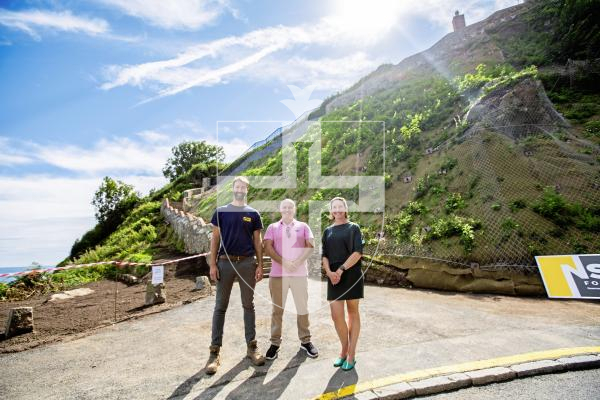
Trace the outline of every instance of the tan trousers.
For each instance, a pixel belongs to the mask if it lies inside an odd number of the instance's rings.
[[[288,291],[291,290],[294,302],[296,307],[298,336],[302,343],[307,343],[311,340],[309,328],[308,303],[308,279],[305,277],[269,277],[269,287],[272,301],[271,334],[271,343],[277,346],[281,346],[282,323],[282,319]]]

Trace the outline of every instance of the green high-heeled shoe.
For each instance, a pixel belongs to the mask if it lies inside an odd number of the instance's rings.
[[[358,360],[354,359],[353,362],[349,363],[346,359],[344,362],[341,368],[345,371],[348,371],[353,369],[357,361]]]
[[[334,362],[333,366],[336,367],[340,367],[345,363],[346,359],[346,357],[340,358],[342,357],[338,357]]]

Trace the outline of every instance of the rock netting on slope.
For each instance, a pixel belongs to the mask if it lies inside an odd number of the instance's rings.
[[[472,126],[469,131],[480,130],[491,127],[512,139],[520,139],[535,133],[553,132],[560,128],[569,126],[563,117],[557,112],[547,96],[541,83],[531,78],[526,78],[515,84],[499,88],[480,98],[471,108],[467,114],[466,119]]]

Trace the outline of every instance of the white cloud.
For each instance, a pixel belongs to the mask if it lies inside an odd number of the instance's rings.
[[[33,160],[26,156],[21,155],[7,154],[0,154],[0,165],[8,166],[12,166],[16,165],[25,164],[31,163]]]
[[[162,175],[162,170],[168,158],[172,155],[171,151],[172,147],[186,140],[204,140],[208,143],[216,144],[217,140],[211,136],[195,137],[190,135],[184,136],[170,136],[161,133],[145,131],[138,134],[143,140],[134,140],[124,137],[108,139],[101,139],[90,148],[68,145],[43,146],[38,144],[32,144],[33,153],[38,161],[81,174],[92,176],[97,176],[101,174],[118,174],[131,173],[147,175]],[[238,148],[247,144],[243,140],[233,139],[231,141],[218,143],[224,147],[228,159],[237,154]]]
[[[205,86],[210,86],[222,81],[223,78],[245,67],[251,65],[270,53],[290,46],[295,43],[310,43],[313,35],[303,28],[278,26],[278,27],[260,29],[241,36],[231,36],[192,46],[172,59],[133,65],[119,66],[115,65],[109,66],[104,70],[107,80],[101,87],[106,90],[125,85],[129,85],[141,87],[148,83],[156,83],[164,87],[166,93],[179,92],[190,86],[189,81],[194,81],[196,85]],[[225,59],[224,65],[215,68],[208,65],[197,67],[199,61],[209,58],[211,62],[219,56]]]
[[[185,140],[205,140],[212,144],[219,144],[225,148],[227,161],[231,161],[248,148],[249,144],[241,139],[234,138],[218,141],[215,137],[208,135],[198,122],[191,120],[177,120],[165,126],[178,134],[166,134],[163,129],[138,132],[131,138],[119,138],[103,139],[88,147],[52,145],[44,146],[38,143],[19,142],[0,136],[0,154],[7,152],[11,154],[28,153],[30,163],[43,163],[67,169],[75,173],[76,177],[68,177],[42,174],[22,174],[18,176],[0,176],[0,257],[0,266],[29,265],[33,260],[47,265],[56,263],[68,256],[73,242],[94,226],[94,210],[91,203],[94,194],[105,175],[132,185],[145,196],[152,188],[158,189],[167,183],[161,171],[171,153],[171,147]]]
[[[146,101],[173,95],[197,86],[212,86],[238,76],[243,72],[253,67],[259,70],[266,62],[267,57],[282,50],[289,49],[295,46],[309,44],[330,46],[342,43],[360,44],[361,42],[352,31],[340,27],[325,19],[318,24],[298,26],[281,26],[259,29],[240,36],[231,36],[199,44],[191,47],[171,59],[140,64],[119,66],[115,65],[106,67],[105,72],[106,81],[100,88],[107,90],[126,85],[141,87],[159,87],[157,96]],[[311,68],[315,73],[332,70],[329,65],[318,66],[319,59],[313,61],[300,58],[295,58],[300,68]],[[363,55],[355,56],[353,60],[359,62],[351,68],[362,68],[367,61]],[[289,83],[306,84],[307,81],[299,82],[294,81]],[[295,65],[287,60],[288,68]],[[362,43],[363,45],[371,41],[367,38]],[[297,71],[295,76],[300,76],[303,71]],[[326,63],[332,61],[326,58],[322,61]],[[329,87],[333,81],[327,81]],[[267,75],[266,79],[275,78]]]
[[[170,153],[170,146],[165,144],[159,145],[142,141],[138,141],[123,137],[117,138],[101,139],[90,148],[86,148],[70,145],[43,145],[35,144],[31,145],[37,159],[41,162],[65,169],[90,175],[95,175],[105,173],[121,173],[134,172],[146,174],[160,174],[163,166]]]
[[[121,137],[103,138],[86,147],[58,143],[48,144],[12,140],[6,137],[0,137],[0,165],[13,166],[21,166],[27,164],[40,165],[48,165],[70,171],[82,177],[100,177],[104,175],[125,175],[162,176],[162,170],[172,153],[172,148],[183,141],[202,141],[223,146],[228,160],[232,160],[250,145],[244,139],[230,138],[218,141],[214,134],[210,133],[197,121],[177,119],[171,123],[164,125],[157,130],[146,130],[135,133],[130,137]]]
[[[94,36],[109,33],[109,25],[106,21],[96,18],[90,18],[73,15],[70,11],[55,12],[51,11],[34,9],[21,11],[13,11],[5,9],[0,9],[0,24],[11,28],[20,30],[26,33],[36,40],[40,40],[40,36],[36,29],[43,28],[53,30],[71,32],[78,32]]]
[[[34,161],[34,160],[21,150],[13,148],[11,145],[11,140],[6,137],[0,137],[0,166],[15,166],[19,165],[28,164]]]
[[[99,0],[103,3],[116,8],[125,13],[131,16],[142,19],[150,24],[163,28],[170,29],[174,29],[195,30],[203,27],[213,22],[225,11],[230,11],[234,17],[239,17],[239,12],[233,8],[226,1],[194,0]]]
[[[17,177],[0,177],[0,221],[0,266],[10,266],[27,265],[33,261],[48,265],[55,264],[68,256],[73,242],[95,225],[94,212],[91,202],[94,194],[101,182],[101,177],[77,178],[69,178],[44,175],[28,175]],[[159,188],[167,182],[162,176],[137,176],[119,175],[112,177],[132,185],[145,195],[151,188]],[[12,238],[18,238],[18,240],[7,240]]]
[[[408,2],[392,0],[373,0],[367,5],[359,0],[341,1],[335,8],[335,12],[322,18],[314,24],[302,24],[295,26],[280,26],[261,28],[239,36],[231,36],[201,43],[191,46],[173,58],[134,65],[113,65],[105,68],[105,83],[100,86],[106,90],[126,85],[149,89],[157,95],[139,104],[162,97],[174,95],[194,87],[204,87],[222,84],[241,77],[259,78],[264,80],[285,78],[285,83],[301,85],[313,84],[328,89],[341,89],[365,72],[372,70],[381,59],[366,54],[373,45],[393,34],[410,41],[417,42],[410,32],[402,31],[407,22],[416,18],[427,20],[450,31],[452,16],[457,9],[466,14],[467,23],[471,24],[484,18],[494,11],[517,1],[500,0],[484,2],[477,0],[450,0],[442,3],[437,0],[425,0],[418,2]],[[316,48],[335,50],[341,48],[353,51],[353,55],[340,58],[301,57],[298,53],[291,58],[281,55],[283,51],[302,46],[302,51],[308,49],[307,45]]]
[[[146,141],[152,143],[156,143],[165,142],[169,140],[169,136],[165,134],[158,132],[150,130],[146,131],[142,131],[135,134],[140,137]]]
[[[226,155],[225,162],[232,162],[251,146],[249,143],[241,139],[235,138],[225,141],[226,140],[215,141],[210,144],[216,144],[221,146],[226,150]]]
[[[360,51],[343,57],[335,58],[326,57],[317,59],[312,59],[296,56],[290,57],[270,58],[262,63],[245,71],[243,76],[254,81],[276,81],[286,84],[291,84],[301,86],[314,85],[316,90],[337,90],[345,88],[356,82],[358,79],[377,68],[385,60],[375,57],[371,57],[364,52]]]

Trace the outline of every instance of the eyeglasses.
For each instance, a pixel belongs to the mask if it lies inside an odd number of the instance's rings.
[[[286,236],[289,238],[287,239],[291,238],[291,228],[292,227],[288,226],[286,228]]]

